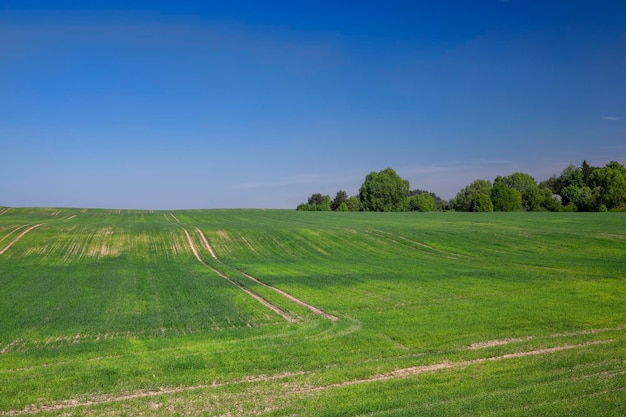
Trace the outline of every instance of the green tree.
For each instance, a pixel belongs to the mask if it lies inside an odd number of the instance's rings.
[[[577,209],[577,211],[595,211],[596,203],[596,197],[590,187],[586,186],[578,186],[571,184],[563,189],[561,193],[564,205],[568,205],[573,204]]]
[[[490,181],[486,180],[478,179],[461,190],[456,196],[451,203],[451,206],[457,211],[493,211],[493,204],[490,199],[491,189],[492,187]]]
[[[308,199],[307,204],[312,205],[321,205],[325,204],[325,198],[322,194],[318,193],[316,193],[311,195]]]
[[[471,207],[470,211],[475,212],[493,212],[494,210],[493,204],[491,200],[489,195],[481,193],[475,196],[471,203]]]
[[[540,191],[542,194],[542,201],[541,206],[546,210],[553,212],[560,211],[561,207],[560,196],[555,196],[549,188],[541,188]]]
[[[409,198],[408,210],[413,211],[427,212],[434,211],[436,207],[434,198],[430,193],[422,192],[424,193],[417,194]]]
[[[435,194],[436,193],[425,191],[426,190],[414,189],[416,190],[411,190],[409,193],[409,197],[412,197],[416,195],[426,193],[433,197],[435,204],[435,210],[446,210],[448,207],[448,202],[444,200]]]
[[[359,195],[364,211],[405,211],[408,203],[409,184],[408,180],[402,179],[391,167],[379,172],[372,172],[366,176],[365,180],[359,191]]]
[[[540,191],[539,187],[533,177],[520,171],[509,176],[502,177],[502,181],[510,188],[513,188],[519,191],[521,195],[523,208],[529,211],[535,211],[540,209],[543,195]]]
[[[339,190],[330,205],[331,209],[334,211],[338,210],[342,203],[346,202],[348,200],[348,196],[345,190]]]
[[[331,210],[330,206],[332,201],[328,195],[323,195],[319,193],[315,193],[308,198],[307,203],[304,203],[297,206],[296,210],[303,211],[327,211]]]
[[[521,194],[517,189],[508,187],[500,176],[495,179],[495,180],[490,193],[491,200],[493,204],[494,211],[516,211],[522,209],[522,199]]]
[[[626,205],[626,168],[617,162],[612,161],[603,168],[595,169],[590,176],[590,183],[594,190],[596,198],[596,203],[598,206],[603,205],[608,209],[620,208]]]
[[[357,211],[362,211],[362,204],[358,196],[350,196],[344,204],[345,204],[348,210],[348,211],[359,212]]]
[[[584,160],[581,166],[581,170],[583,178],[583,181],[585,185],[589,185],[590,183],[590,178],[592,173],[595,168],[592,167],[588,164],[586,160]]]

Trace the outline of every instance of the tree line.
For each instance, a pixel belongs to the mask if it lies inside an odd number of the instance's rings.
[[[377,211],[382,212],[451,210],[473,212],[514,211],[626,211],[626,168],[614,160],[602,167],[592,167],[584,160],[581,166],[568,165],[561,173],[539,183],[531,176],[525,173],[519,172],[506,176],[498,176],[493,181],[478,179],[460,190],[455,197],[448,201],[439,198],[436,194],[423,190],[410,190],[409,181],[402,178],[391,168],[368,174],[360,188],[358,195],[348,196],[345,190],[339,190],[333,199],[328,195],[317,193],[311,195],[306,202],[297,206],[297,210],[316,211]]]

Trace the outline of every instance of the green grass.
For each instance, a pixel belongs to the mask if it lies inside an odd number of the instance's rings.
[[[270,415],[274,416],[551,415],[624,415],[626,408],[626,218],[623,213],[333,213],[272,210],[227,210],[147,211],[13,208],[0,214],[0,251],[31,225],[42,224],[19,238],[0,258],[0,415],[20,413],[48,415]],[[313,312],[269,287],[277,288],[335,317],[336,322]],[[255,293],[293,319],[288,321],[245,291]],[[195,258],[184,231],[188,231],[203,263]],[[199,229],[219,259],[214,259],[203,244]]]

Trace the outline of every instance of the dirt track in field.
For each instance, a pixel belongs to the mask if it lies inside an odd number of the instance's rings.
[[[228,277],[221,272],[213,268],[204,262],[198,252],[189,233],[186,229],[183,229],[185,233],[192,251],[194,255],[199,262],[206,267],[210,269],[217,274],[255,299],[274,312],[282,317],[289,322],[293,323],[298,321],[276,306],[272,304],[268,301],[259,295],[253,292],[237,282]]]
[[[338,319],[337,317],[327,313],[295,297],[290,294],[283,291],[277,288],[263,282],[247,274],[242,272],[242,274],[251,280],[259,284],[271,289],[275,291],[294,302],[308,309],[315,314],[324,317],[333,321],[337,321]]]
[[[42,224],[38,224],[33,226],[32,226],[25,230],[21,233],[15,238],[6,246],[1,250],[0,251],[0,255],[4,254],[10,247],[18,241],[25,235],[32,230],[40,226],[42,226]]]
[[[196,226],[196,231],[198,232],[200,236],[205,249],[207,249],[211,255],[215,260],[219,260],[218,259],[208,242],[205,236],[202,231],[198,228]]]
[[[462,368],[483,363],[519,358],[543,355],[590,346],[610,343],[613,340],[599,340],[578,344],[568,344],[552,347],[463,361],[446,361],[429,365],[425,365],[400,369],[387,373],[375,375],[367,378],[351,380],[333,384],[303,387],[293,383],[286,382],[281,391],[283,395],[311,393],[355,385],[380,382],[406,378],[417,375],[451,369]],[[150,397],[154,397],[242,384],[259,383],[309,375],[313,377],[314,373],[302,372],[289,372],[272,375],[263,375],[251,376],[243,379],[226,382],[177,387],[164,387],[158,390],[140,391],[123,395],[111,396],[102,395],[88,399],[80,399],[68,400],[48,405],[30,405],[21,410],[15,410],[0,412],[0,416],[15,416],[72,409],[80,407],[86,407]],[[281,395],[278,391],[275,395]]]
[[[278,288],[274,287],[242,271],[237,270],[249,279],[257,283],[278,293],[292,301],[308,309],[313,313],[333,321],[338,321],[337,317],[327,313],[318,308],[307,303]],[[196,229],[206,250],[210,252],[211,256],[220,263],[223,263],[215,254],[202,231],[198,227]]]

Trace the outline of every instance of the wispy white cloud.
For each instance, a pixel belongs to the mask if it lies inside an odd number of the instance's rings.
[[[618,116],[601,116],[602,121],[603,120],[612,121],[619,121],[624,120],[624,117]]]

